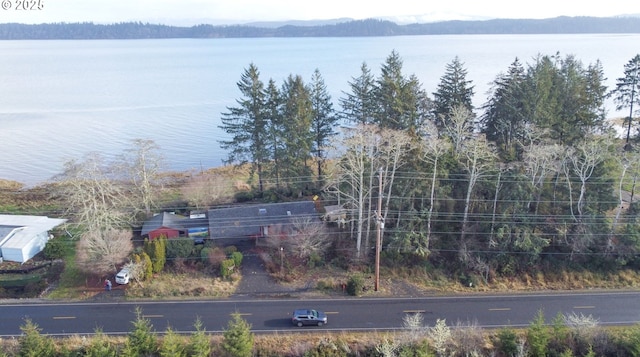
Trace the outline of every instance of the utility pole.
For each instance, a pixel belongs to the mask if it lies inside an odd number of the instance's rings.
[[[381,213],[382,211],[382,195],[383,191],[382,186],[382,167],[379,170],[379,183],[378,202],[376,214],[377,230],[376,242],[375,255],[375,277],[374,290],[379,291],[380,269],[380,260],[381,240],[382,230],[384,226],[383,218]]]

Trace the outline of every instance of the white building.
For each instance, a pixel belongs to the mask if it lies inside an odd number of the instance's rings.
[[[4,260],[23,263],[27,261],[43,250],[50,237],[49,231],[54,228],[66,222],[66,219],[55,219],[44,216],[8,215],[0,215],[0,257]]]

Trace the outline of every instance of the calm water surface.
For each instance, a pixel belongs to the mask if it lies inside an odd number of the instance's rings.
[[[479,107],[486,101],[489,84],[517,58],[523,63],[532,63],[536,55],[575,55],[586,66],[598,60],[602,63],[609,88],[614,88],[616,78],[622,76],[624,64],[637,54],[640,35],[599,34],[595,35],[476,35],[351,38],[182,39],[158,40],[32,41],[0,41],[0,142],[3,148],[0,154],[0,177],[34,185],[45,181],[61,171],[64,161],[95,151],[111,156],[120,154],[134,138],[152,139],[160,146],[169,170],[201,169],[221,165],[225,155],[217,143],[227,135],[218,129],[220,115],[240,97],[236,84],[244,70],[252,62],[258,66],[264,83],[271,77],[280,85],[289,74],[299,74],[308,81],[315,69],[319,69],[333,98],[335,108],[352,78],[360,75],[360,66],[365,61],[377,77],[379,68],[391,51],[396,50],[404,60],[404,75],[416,74],[428,93],[434,92],[447,63],[457,56],[464,62],[475,88],[474,104]],[[612,103],[608,103],[610,116],[617,116]]]

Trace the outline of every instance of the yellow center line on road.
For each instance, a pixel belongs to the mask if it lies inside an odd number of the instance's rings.
[[[164,317],[164,315],[142,315],[143,318],[160,318]]]
[[[337,310],[336,312],[325,312],[325,314],[338,314]]]
[[[76,319],[76,317],[74,316],[54,316],[53,319],[56,320],[72,319]]]
[[[237,313],[237,315],[242,316],[250,316],[253,314],[251,313]]]
[[[404,310],[403,313],[424,313],[427,311],[425,310]]]
[[[490,308],[489,311],[509,311],[512,309],[510,308]]]
[[[577,309],[593,309],[596,307],[594,306],[575,306],[572,308]]]

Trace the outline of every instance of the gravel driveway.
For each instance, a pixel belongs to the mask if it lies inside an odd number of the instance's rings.
[[[243,298],[250,297],[263,298],[274,297],[285,297],[293,295],[296,291],[288,287],[281,285],[268,274],[258,254],[255,250],[244,251],[244,254],[241,270],[242,272],[242,279],[239,284],[233,297],[239,297]]]

